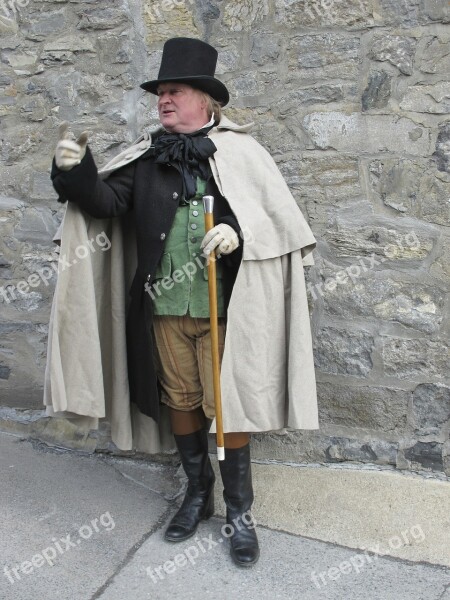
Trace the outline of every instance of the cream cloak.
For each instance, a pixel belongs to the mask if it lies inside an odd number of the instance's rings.
[[[314,264],[312,254],[316,241],[312,233],[271,156],[247,133],[252,125],[238,126],[222,116],[221,122],[208,133],[218,149],[210,161],[216,183],[236,216],[244,235],[244,253],[229,305],[226,338],[221,374],[224,430],[258,432],[284,429],[318,429],[318,411],[310,325],[303,267]],[[111,426],[111,438],[118,448],[152,453],[173,447],[165,411],[159,424],[139,412],[129,400],[126,352],[125,323],[127,292],[136,268],[135,235],[129,218],[93,219],[72,203],[68,203],[64,219],[54,241],[60,242],[60,262],[50,321],[44,400],[48,414],[75,418],[86,428],[98,428],[98,419],[106,418]],[[146,132],[132,147],[120,153],[98,173],[105,178],[116,169],[140,157],[151,146],[151,136]],[[110,249],[100,247],[106,238],[110,241]]]

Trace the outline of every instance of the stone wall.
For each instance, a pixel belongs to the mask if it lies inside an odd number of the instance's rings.
[[[0,228],[0,390],[2,406],[41,408],[47,329],[56,258],[51,240],[64,209],[57,204],[48,177],[59,122],[68,120],[77,134],[88,128],[94,155],[99,166],[137,137],[142,126],[156,125],[155,101],[137,86],[157,73],[163,40],[178,35],[201,37],[220,49],[218,74],[229,88],[233,100],[226,114],[237,122],[255,121],[254,136],[271,151],[318,239],[316,266],[308,270],[308,283],[317,370],[321,431],[258,436],[253,444],[255,457],[311,462],[367,462],[407,469],[432,469],[450,474],[450,310],[450,200],[450,54],[449,3],[445,0],[156,0],[148,1],[9,0],[0,3]]]

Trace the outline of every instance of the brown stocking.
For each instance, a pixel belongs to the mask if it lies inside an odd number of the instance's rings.
[[[191,411],[182,411],[170,408],[170,416],[172,431],[174,435],[188,435],[204,428],[206,423],[205,416],[202,407],[199,407]]]
[[[232,433],[225,433],[224,436],[225,448],[231,449],[240,448],[247,445],[250,441],[250,437],[248,433],[242,432],[234,432]]]

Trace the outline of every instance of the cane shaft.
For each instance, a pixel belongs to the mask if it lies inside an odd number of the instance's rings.
[[[208,282],[210,315],[210,328],[212,355],[213,383],[216,421],[216,437],[218,449],[224,449],[224,439],[220,379],[220,370],[219,347],[217,297],[216,264],[215,250],[209,255],[208,266]],[[205,213],[205,228],[206,232],[214,227],[214,219],[212,213]]]

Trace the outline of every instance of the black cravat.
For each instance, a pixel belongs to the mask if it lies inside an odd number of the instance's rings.
[[[209,126],[190,134],[178,133],[166,133],[158,137],[155,142],[155,162],[162,164],[171,164],[177,168],[182,176],[183,182],[183,197],[187,200],[193,197],[196,193],[196,187],[197,177],[207,181],[212,175],[211,169],[209,165],[208,158],[214,154],[217,149],[213,142],[205,135],[213,126]]]

